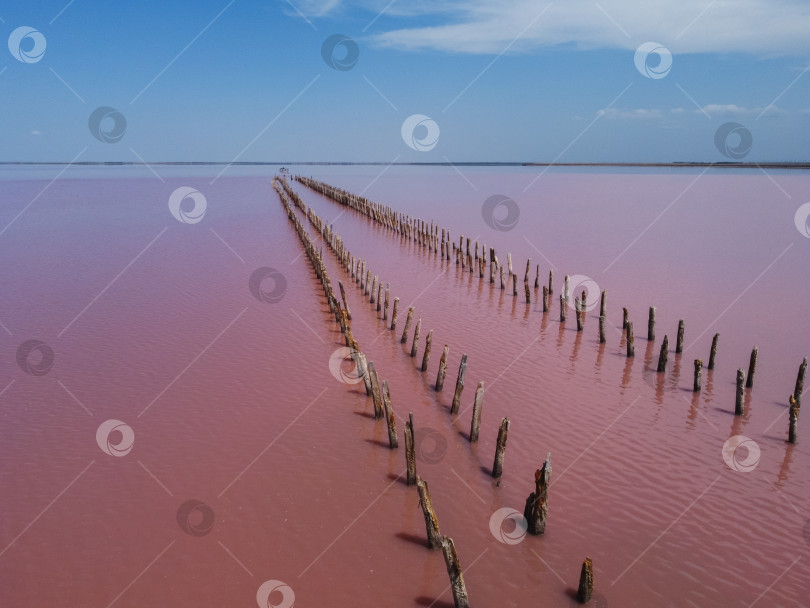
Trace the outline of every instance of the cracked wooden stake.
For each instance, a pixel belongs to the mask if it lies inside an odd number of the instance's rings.
[[[606,323],[606,319],[604,315],[599,316],[599,339],[600,343],[606,343],[605,331]]]
[[[341,296],[343,302],[343,306],[346,311],[348,320],[352,320],[352,316],[347,302],[344,287],[342,281],[339,280],[338,283]]]
[[[406,484],[409,486],[417,484],[417,478],[415,461],[414,438],[413,413],[410,411],[408,421],[406,421],[404,434],[405,436],[405,442],[406,472]]]
[[[798,421],[799,405],[795,398],[791,395],[789,398],[790,407],[789,412],[789,437],[788,439],[789,443],[793,444],[797,443],[797,425]]]
[[[421,316],[417,322],[414,333],[411,351],[410,354],[411,358],[416,357],[417,353],[420,335],[421,329]]]
[[[435,388],[437,392],[442,390],[446,375],[447,359],[449,352],[449,345],[445,344],[444,347],[443,353],[440,359],[439,366]]]
[[[745,387],[748,388],[752,388],[753,384],[754,374],[756,369],[758,350],[759,349],[755,346],[752,351],[750,357],[748,372]]]
[[[535,473],[535,491],[530,494],[526,501],[524,512],[524,516],[527,522],[527,531],[534,535],[540,535],[544,534],[548,513],[548,488],[551,471],[550,454],[549,452],[545,461],[541,469],[537,469]]]
[[[679,320],[678,328],[677,333],[675,354],[681,354],[683,350],[684,334],[684,320]]]
[[[382,394],[389,438],[389,445],[390,449],[398,448],[398,441],[396,431],[395,415],[391,403],[389,390],[387,380],[382,380]]]
[[[467,355],[463,354],[461,359],[455,391],[450,412],[452,414],[458,414],[460,406],[460,400],[464,385],[464,376],[467,364]]]
[[[627,357],[634,357],[634,339],[633,322],[627,321]]]
[[[502,478],[504,457],[510,424],[510,420],[507,418],[503,418],[500,425],[497,438],[494,462],[492,472],[492,477],[496,479]]]
[[[400,299],[398,297],[394,299],[392,315],[390,330],[395,332],[396,328],[398,308]]]
[[[442,545],[442,538],[437,517],[434,510],[430,496],[428,484],[417,475],[417,485],[420,501],[420,505],[422,508],[426,526],[427,544],[429,549],[440,548]]]
[[[694,373],[693,392],[699,392],[701,389],[701,377],[702,373],[703,361],[699,359],[694,359]]]
[[[582,604],[584,604],[590,601],[592,596],[594,584],[593,567],[592,561],[590,557],[586,557],[582,565],[581,573],[577,595],[577,601]]]
[[[654,341],[655,337],[656,306],[651,306],[649,310],[648,327],[648,335],[647,337],[648,341]]]
[[[427,371],[430,354],[431,351],[433,330],[431,329],[428,334],[426,338],[425,348],[420,369],[423,372]]]
[[[373,361],[368,363],[368,368],[372,390],[372,394],[375,417],[377,419],[382,418],[383,414],[383,405],[378,377],[374,365]]]
[[[659,356],[657,371],[659,373],[665,372],[668,356],[668,337],[669,336],[665,335],[661,345]]]
[[[719,333],[716,333],[713,338],[712,341],[709,360],[707,367],[708,370],[714,370],[715,361],[717,350],[719,337]]]
[[[469,608],[469,600],[461,568],[452,538],[445,536],[442,539],[442,547],[453,594],[454,600],[455,608]]]
[[[406,344],[410,327],[412,321],[414,309],[413,307],[409,307],[405,325],[402,336],[400,340],[401,344]]]
[[[745,377],[745,371],[742,369],[738,369],[736,376],[736,387],[735,410],[735,415],[742,415],[744,412],[744,406],[743,401]]]
[[[472,415],[470,435],[470,442],[473,443],[478,442],[481,419],[483,397],[484,395],[484,382],[479,380],[475,395]]]
[[[800,366],[797,376],[797,378],[793,395],[798,407],[800,408],[801,401],[801,397],[803,392],[803,388],[806,375],[807,367],[807,358],[805,357],[802,364]]]

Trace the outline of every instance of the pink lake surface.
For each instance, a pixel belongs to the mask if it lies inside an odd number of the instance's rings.
[[[801,359],[810,352],[810,241],[794,226],[794,214],[810,197],[810,176],[805,172],[702,170],[548,170],[540,168],[306,167],[291,168],[441,225],[491,246],[522,275],[528,257],[545,282],[553,268],[557,298],[564,274],[586,275],[607,291],[607,344],[598,344],[598,308],[588,313],[583,333],[559,321],[559,302],[544,316],[534,289],[532,305],[471,274],[295,182],[296,189],[400,299],[399,331],[393,334],[324,246],[329,275],[346,285],[355,338],[389,386],[402,442],[403,417],[414,412],[420,474],[428,481],[442,531],[455,540],[473,606],[570,606],[584,556],[594,559],[596,606],[805,606],[810,588],[810,430],[799,422],[799,444],[787,445],[787,404]],[[344,343],[292,226],[271,186],[272,169],[231,169],[217,180],[218,168],[157,169],[160,179],[143,168],[67,169],[60,167],[0,173],[0,324],[0,606],[255,606],[260,585],[271,579],[288,585],[298,606],[453,606],[443,556],[426,548],[424,523],[415,488],[404,485],[404,448],[389,450],[383,421],[376,421],[362,385],[341,383],[329,370],[330,356]],[[490,531],[490,518],[502,507],[521,511],[547,451],[552,462],[547,532],[510,545]],[[422,319],[422,341],[433,328],[433,355],[425,374],[399,339],[409,304]],[[186,225],[172,217],[166,201],[181,186],[194,187],[206,197],[206,213],[200,222]],[[515,229],[500,232],[486,225],[481,204],[494,193],[512,197],[521,211]],[[102,451],[96,429],[110,418],[128,424],[135,438],[130,452],[117,458]],[[722,458],[723,444],[736,434],[750,437],[761,456],[751,472],[734,471]],[[278,269],[287,285],[279,302],[261,302],[248,289],[249,276],[261,266]],[[19,346],[32,338],[45,343],[54,353],[53,367],[42,375],[27,374],[17,362]],[[734,417],[734,378],[756,345],[760,352],[754,388],[745,392],[746,415]],[[512,420],[501,485],[489,477],[498,425],[503,416]],[[712,334],[721,333],[716,369],[703,372],[703,392],[692,394],[692,360],[707,359]],[[467,442],[476,382],[486,383],[480,442]],[[460,416],[448,414],[461,354],[469,361]],[[622,306],[635,324],[636,358],[626,359],[621,331]],[[443,344],[451,345],[445,390],[432,390]],[[662,377],[653,372],[664,333],[671,339],[668,369]],[[646,342],[647,309],[657,306],[657,342]],[[685,351],[673,354],[678,319],[685,319]],[[177,513],[189,499],[203,504],[186,519]],[[277,590],[268,605],[291,606]]]

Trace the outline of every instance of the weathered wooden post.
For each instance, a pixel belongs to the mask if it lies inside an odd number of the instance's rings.
[[[537,264],[536,267],[536,275],[534,283],[534,287],[535,289],[539,288],[539,264]]]
[[[713,337],[711,346],[710,353],[709,361],[707,367],[708,370],[713,370],[714,368],[717,349],[719,337],[719,333],[716,333]]]
[[[629,315],[628,310],[627,308],[623,308],[622,330],[626,329],[628,323]]]
[[[582,565],[581,573],[577,595],[577,601],[582,604],[585,604],[591,600],[594,586],[593,565],[590,557],[586,557]]]
[[[375,418],[378,419],[383,416],[383,404],[378,377],[373,362],[368,362],[368,370],[370,378]]]
[[[529,304],[531,303],[531,296],[530,289],[528,281],[524,282],[525,291],[525,295],[526,303]]]
[[[606,324],[606,318],[603,314],[599,318],[599,340],[601,344],[606,342],[605,330]]]
[[[409,308],[403,333],[400,341],[402,345],[407,343],[408,335],[413,316],[414,309],[411,305]]]
[[[582,331],[583,327],[582,323],[582,319],[584,315],[584,311],[582,302],[577,298],[575,296],[575,309],[577,329],[578,332]]]
[[[550,269],[549,272],[548,287],[548,291],[550,295],[553,293],[553,270]]]
[[[793,444],[797,443],[797,428],[799,409],[799,405],[795,398],[791,395],[789,399],[790,406],[789,411],[789,437],[788,439],[789,443]]]
[[[439,366],[435,388],[437,392],[442,390],[446,375],[447,359],[449,352],[449,345],[445,344],[444,349],[442,355],[440,359]]]
[[[669,336],[665,335],[661,345],[659,356],[657,371],[659,373],[665,372],[668,356],[668,337]]]
[[[744,412],[743,397],[744,393],[745,373],[744,369],[738,369],[736,377],[736,388],[735,411],[735,415],[742,415]]]
[[[750,357],[748,372],[746,382],[746,388],[752,388],[753,384],[754,374],[756,369],[758,350],[759,349],[755,346],[752,351]]]
[[[405,454],[406,458],[406,484],[409,486],[417,484],[417,478],[415,461],[414,438],[413,413],[410,411],[408,421],[406,421],[404,434],[406,450]]]
[[[376,312],[380,312],[382,307],[382,284],[381,280],[378,284],[377,288],[376,305]]]
[[[390,449],[398,448],[398,441],[396,431],[395,414],[391,404],[390,395],[387,380],[382,380],[382,393],[388,432]]]
[[[422,360],[421,368],[420,368],[422,372],[427,371],[430,354],[431,351],[433,330],[431,329],[428,334],[426,340],[425,348]]]
[[[429,549],[439,548],[442,544],[442,538],[437,517],[434,510],[430,496],[428,484],[417,475],[417,486],[420,500],[420,504],[422,508],[426,526],[427,544]]]
[[[519,295],[517,293],[517,276],[516,274],[512,274],[513,284],[513,295],[515,296]]]
[[[398,308],[400,299],[398,297],[394,299],[391,323],[390,330],[395,332],[396,328]]]
[[[492,477],[496,479],[502,478],[504,457],[510,424],[510,420],[507,418],[503,418],[500,425],[497,438],[495,454],[492,472]]]
[[[362,375],[362,377],[367,396],[372,395],[371,375],[370,375],[368,367],[368,363],[365,355],[361,352],[357,351],[356,360],[359,365]]]
[[[370,269],[366,271],[365,284],[365,288],[364,295],[368,297],[370,288],[371,273]]]
[[[352,318],[351,314],[346,298],[344,287],[342,281],[338,280],[339,289],[343,303],[343,306],[346,312],[348,320],[351,320]]]
[[[634,357],[634,341],[633,322],[627,321],[627,357]]]
[[[548,488],[551,471],[550,456],[549,452],[541,469],[536,470],[535,477],[535,491],[530,494],[526,501],[524,512],[524,516],[528,525],[527,531],[534,535],[540,535],[544,533],[548,514]]]
[[[476,391],[474,401],[472,416],[470,436],[470,442],[474,443],[478,441],[482,409],[482,404],[484,393],[484,381],[479,381]]]
[[[467,364],[467,355],[463,354],[461,359],[455,391],[450,412],[452,414],[458,414],[460,406],[460,400],[464,385],[464,376]]]
[[[507,253],[507,260],[508,272],[509,276],[513,276],[513,269],[512,262],[511,253]]]
[[[420,334],[421,328],[421,315],[419,319],[418,319],[414,333],[411,351],[410,354],[411,358],[416,357],[417,353]]]
[[[548,287],[544,285],[543,287],[542,306],[543,313],[548,312],[549,304],[549,294]]]
[[[389,301],[390,285],[386,282],[385,292],[385,296],[383,314],[383,319],[385,322],[388,318]]]
[[[370,303],[373,304],[375,303],[375,295],[377,292],[377,288],[378,276],[374,275],[372,286],[370,292]]]
[[[563,294],[560,294],[560,320],[563,324],[566,320],[566,302],[565,298]]]
[[[701,389],[701,377],[702,373],[703,361],[699,359],[694,359],[694,375],[693,392],[699,392]]]
[[[600,309],[600,316],[605,316],[606,318],[606,290],[602,290],[601,292]]]
[[[679,320],[677,333],[675,354],[681,354],[683,350],[684,334],[684,320]]]
[[[655,341],[655,330],[656,310],[656,306],[651,306],[649,310],[648,327],[648,341]]]
[[[445,536],[442,539],[442,546],[448,573],[449,574],[454,600],[455,608],[469,608],[469,601],[463,576],[460,565],[452,538]]]
[[[798,407],[800,408],[801,401],[801,397],[803,392],[803,388],[806,375],[807,367],[807,357],[805,357],[799,369],[793,395]]]
[[[504,270],[503,266],[499,266],[500,276],[500,289],[503,290],[505,289],[505,281]]]

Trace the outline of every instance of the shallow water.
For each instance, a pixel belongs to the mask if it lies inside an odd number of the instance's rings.
[[[346,285],[355,338],[390,386],[401,441],[404,415],[414,412],[420,474],[428,481],[442,531],[455,539],[473,606],[570,605],[584,556],[594,560],[598,606],[803,606],[810,578],[810,489],[807,441],[787,445],[787,400],[810,338],[808,267],[810,244],[794,227],[794,213],[810,196],[810,180],[804,172],[547,170],[541,168],[305,167],[301,172],[393,206],[491,246],[522,275],[527,257],[540,267],[542,285],[553,268],[556,301],[565,274],[586,275],[608,292],[607,344],[598,345],[598,307],[588,313],[583,333],[576,332],[573,314],[561,326],[558,301],[543,315],[534,289],[532,305],[504,291],[296,183],[294,187],[391,289],[401,301],[396,336],[326,252],[329,275]],[[3,605],[253,605],[264,580],[284,581],[300,605],[453,605],[443,558],[424,547],[424,524],[415,489],[404,486],[404,449],[388,450],[384,423],[374,421],[362,385],[342,383],[329,372],[330,355],[343,344],[295,233],[270,185],[270,170],[228,172],[159,168],[160,180],[144,169],[71,169],[51,184],[58,167],[4,180],[0,210],[0,317],[5,355],[0,361],[0,597]],[[547,534],[507,545],[490,532],[490,517],[500,508],[521,510],[547,451],[552,461]],[[422,319],[422,341],[434,329],[430,367],[424,375],[399,339],[409,304]],[[166,201],[178,186],[196,187],[208,201],[203,221],[187,225],[173,219]],[[496,231],[483,220],[481,204],[494,193],[512,197],[521,212],[514,230]],[[118,458],[103,452],[95,433],[108,418],[125,422],[135,435],[131,451]],[[723,461],[722,446],[736,434],[752,438],[761,456],[751,472],[735,471]],[[37,377],[17,364],[18,346],[31,338],[44,342],[55,353],[52,369]],[[249,276],[260,267],[276,268],[287,283],[279,302],[261,302],[248,289]],[[746,392],[746,415],[734,417],[734,370],[746,367],[752,346],[760,349],[754,388]],[[489,477],[498,425],[504,415],[512,420],[501,486]],[[692,359],[707,359],[712,334],[721,333],[716,370],[703,372],[703,392],[692,394]],[[481,440],[471,446],[467,439],[476,382],[485,381]],[[453,419],[448,412],[461,353],[469,354],[461,414]],[[635,323],[636,358],[626,359],[621,330],[621,307]],[[451,345],[445,390],[432,390],[443,344]],[[669,365],[662,378],[654,372],[662,335],[670,335]],[[647,309],[657,305],[657,342],[646,342]],[[685,351],[673,354],[677,320],[685,319]],[[286,605],[278,590],[269,603]]]

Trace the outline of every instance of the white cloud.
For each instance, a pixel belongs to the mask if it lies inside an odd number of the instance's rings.
[[[642,2],[626,0],[572,0],[565,1],[497,0],[464,0],[450,3],[398,0],[386,11],[387,16],[420,17],[420,26],[392,30],[372,35],[371,43],[384,47],[412,50],[429,49],[448,52],[495,54],[509,47],[509,52],[524,52],[567,43],[581,49],[616,48],[634,50],[645,41],[660,42],[673,53],[724,52],[748,52],[758,54],[783,54],[810,55],[810,3],[788,0],[653,0]],[[383,10],[388,1],[358,3],[371,12]],[[372,31],[382,26],[379,20]]]
[[[36,130],[32,130],[29,135],[38,136],[42,135],[42,133],[40,131]]]
[[[609,108],[602,113],[604,117],[610,119],[639,120],[662,120],[670,116],[682,115],[684,111],[683,108],[664,109],[656,108],[643,108],[629,109]]]
[[[732,115],[737,116],[752,115],[756,116],[763,115],[783,115],[787,113],[773,104],[765,108],[758,107],[754,108],[749,108],[732,104],[708,104],[699,109],[694,112],[708,114],[712,116]]]

